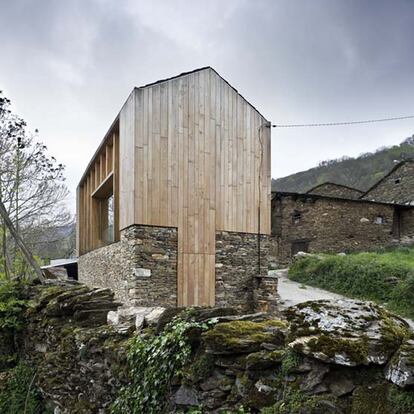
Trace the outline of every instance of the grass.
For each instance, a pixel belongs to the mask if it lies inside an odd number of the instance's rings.
[[[300,283],[318,287],[350,297],[373,301],[386,306],[389,310],[414,319],[414,259],[414,248],[401,247],[396,249],[365,253],[355,253],[344,256],[324,254],[302,258],[293,263],[289,270],[289,278]]]

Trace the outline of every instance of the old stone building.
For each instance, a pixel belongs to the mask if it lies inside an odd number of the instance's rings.
[[[270,218],[271,179],[270,174],[270,123],[244,98],[212,68],[206,67],[134,89],[109,129],[82,177],[77,190],[77,229],[79,280],[91,286],[111,288],[122,301],[141,306],[177,306],[206,305],[233,306],[249,309],[259,302],[266,302],[267,293],[272,291],[272,282],[268,280],[267,263],[271,225]]]
[[[355,251],[367,251],[388,246],[397,243],[409,240],[414,236],[414,208],[410,206],[361,200],[349,199],[322,195],[275,192],[272,197],[272,245],[271,252],[279,263],[287,263],[298,251],[309,252],[322,252],[335,253]]]
[[[357,199],[361,197],[364,193],[364,192],[358,189],[339,184],[334,183],[330,182],[325,182],[312,188],[305,193],[310,194],[323,195],[341,198],[352,199]]]
[[[410,160],[406,160],[399,163],[386,175],[361,196],[361,199],[400,204],[414,205],[414,161]]]

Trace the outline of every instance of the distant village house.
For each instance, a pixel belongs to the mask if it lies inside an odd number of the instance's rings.
[[[342,185],[328,182],[314,187],[303,194],[284,192],[273,192],[272,197],[272,254],[279,263],[288,263],[298,251],[335,253],[357,251],[367,251],[399,244],[410,244],[414,242],[414,162],[404,161],[395,166],[389,173],[366,192]]]

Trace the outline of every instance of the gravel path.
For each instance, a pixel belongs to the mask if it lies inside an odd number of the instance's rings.
[[[287,274],[287,269],[282,269],[277,271],[278,283],[278,292],[281,299],[279,303],[281,308],[284,309],[302,302],[313,300],[329,299],[336,300],[347,299],[347,297],[314,287],[302,284],[288,279]],[[406,318],[404,318],[413,330],[414,328],[414,321]]]

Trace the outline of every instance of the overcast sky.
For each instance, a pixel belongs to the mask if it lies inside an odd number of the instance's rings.
[[[132,88],[202,66],[211,65],[273,123],[304,123],[355,120],[414,114],[414,0],[202,0],[129,1],[119,0],[0,0],[0,87],[12,101],[16,112],[24,118],[32,129],[38,129],[51,154],[67,166],[68,185],[72,193],[70,205],[74,206],[75,187],[88,162]],[[396,122],[337,128],[277,129],[272,130],[272,177],[280,177],[315,166],[319,161],[347,155],[352,156],[386,145],[396,144],[414,133],[414,119]]]

